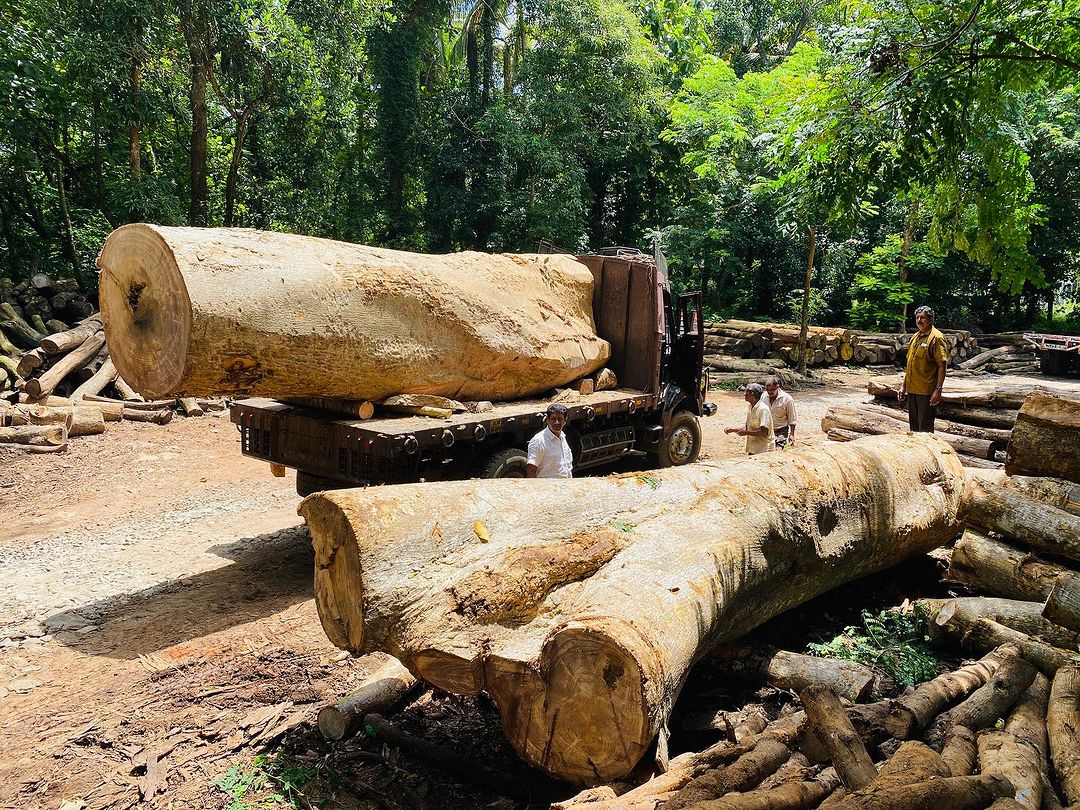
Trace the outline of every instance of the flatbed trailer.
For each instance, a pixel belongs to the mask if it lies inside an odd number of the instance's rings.
[[[1040,369],[1042,373],[1055,376],[1064,376],[1080,372],[1080,336],[1076,336],[1036,333],[1025,333],[1024,338],[1032,344],[1039,357],[1040,363]]]
[[[566,435],[573,452],[575,471],[610,462],[636,451],[653,454],[659,467],[696,461],[702,440],[698,417],[714,414],[716,407],[706,403],[707,377],[703,365],[703,342],[700,292],[672,297],[666,279],[655,263],[635,258],[597,255],[577,257],[594,272],[593,308],[598,334],[612,345],[609,366],[623,387],[584,395],[558,393],[550,397],[494,403],[490,411],[458,413],[445,419],[425,416],[380,415],[368,420],[267,399],[246,399],[232,403],[231,418],[240,431],[243,454],[267,461],[281,474],[286,466],[296,469],[299,494],[338,487],[469,477],[524,477],[527,441],[543,428],[546,408],[554,400],[568,407]]]

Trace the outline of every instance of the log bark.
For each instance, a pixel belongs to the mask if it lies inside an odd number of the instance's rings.
[[[871,782],[877,776],[877,772],[863,742],[857,733],[843,708],[837,695],[827,687],[809,686],[801,691],[800,696],[809,724],[813,726],[818,738],[829,753],[831,762],[846,789],[850,791],[858,790]]]
[[[886,730],[898,739],[908,739],[927,727],[934,718],[947,706],[968,695],[985,684],[994,674],[1010,652],[1009,648],[994,650],[978,661],[951,672],[944,673],[929,681],[919,685],[913,692],[894,701],[883,723]]]
[[[911,740],[902,743],[893,756],[886,760],[868,785],[870,790],[880,790],[920,783],[936,778],[948,777],[953,775],[945,758],[923,743]]]
[[[369,401],[355,400],[338,400],[320,397],[311,397],[309,398],[288,398],[283,400],[284,402],[301,407],[320,409],[347,415],[364,420],[372,418],[375,411],[375,404]]]
[[[7,427],[0,427],[0,443],[8,444],[54,446],[60,446],[66,444],[67,437],[65,425],[26,425]]]
[[[838,810],[925,810],[930,807],[939,810],[978,810],[985,807],[995,799],[1011,795],[1013,791],[1011,784],[1004,778],[992,775],[937,778],[924,782],[876,790],[872,788],[849,797],[829,807]]]
[[[1027,397],[1020,411],[1007,449],[1006,472],[1011,475],[1049,476],[1080,483],[1080,400],[1036,392]]]
[[[41,367],[45,361],[46,356],[44,351],[41,347],[25,352],[18,361],[17,369],[16,370],[19,377],[28,378],[34,370]]]
[[[1041,673],[1035,679],[1010,714],[1003,729],[983,732],[978,739],[978,753],[981,772],[1003,776],[1011,782],[1014,788],[1014,801],[1027,810],[1037,810],[1041,807],[1043,787],[1042,778],[1047,766],[1046,711],[1050,688],[1050,682]]]
[[[834,404],[826,413],[821,422],[821,428],[825,431],[836,428],[871,435],[910,432],[907,423],[880,414],[872,410]],[[993,443],[987,440],[949,434],[942,431],[935,431],[935,435],[948,443],[959,453],[986,459],[992,457]]]
[[[717,643],[736,637],[818,593],[944,543],[958,529],[962,470],[953,451],[930,435],[873,437],[856,445],[806,449],[794,454],[664,470],[649,476],[571,481],[477,481],[318,493],[300,506],[311,527],[316,553],[316,599],[324,629],[334,644],[357,653],[386,650],[420,677],[447,691],[469,694],[485,689],[495,699],[509,740],[526,760],[566,780],[587,783],[623,777],[646,751],[663,724],[693,662]]]
[[[107,357],[101,366],[90,379],[79,385],[71,394],[71,399],[79,400],[90,395],[99,395],[104,388],[115,381],[118,373],[111,359]]]
[[[195,397],[184,397],[177,400],[178,404],[184,412],[185,416],[192,417],[203,416],[203,410]]]
[[[338,741],[352,737],[361,729],[363,717],[371,712],[381,714],[399,704],[420,682],[396,659],[390,658],[369,675],[359,687],[341,700],[320,710],[317,721],[320,732],[325,739]]]
[[[1080,562],[1080,516],[1074,515],[1016,491],[1003,488],[985,480],[969,479],[968,493],[969,521],[980,527],[996,532],[1033,548]]]
[[[558,254],[518,256],[471,253],[429,256],[293,235],[236,229],[167,228],[138,224],[121,227],[109,236],[99,257],[101,308],[114,361],[122,376],[148,397],[237,394],[283,397],[325,397],[376,401],[398,393],[422,393],[469,399],[512,400],[567,384],[604,366],[611,347],[596,336],[592,313],[592,274],[572,257]]]
[[[1016,351],[1015,347],[1007,345],[985,351],[957,365],[957,368],[965,370],[974,370],[980,368],[991,360],[995,358],[1014,353]]]
[[[747,678],[761,680],[777,688],[797,692],[811,685],[826,685],[840,696],[854,703],[863,699],[873,685],[875,676],[872,670],[856,662],[810,656],[781,650],[765,645],[751,645],[735,643],[719,646],[712,654],[713,659],[721,663],[724,671]]]
[[[974,586],[985,593],[1008,598],[1026,600],[1045,600],[1049,595],[1056,580],[1069,570],[1044,560],[1025,550],[1018,549],[969,529],[955,545],[946,579]]]
[[[31,397],[49,396],[59,383],[71,372],[82,367],[92,359],[106,342],[102,332],[97,332],[88,338],[76,349],[65,355],[39,377],[27,380],[24,386],[24,391]]]
[[[816,807],[839,786],[840,781],[834,769],[828,768],[817,775],[804,780],[788,782],[775,787],[730,795],[714,800],[702,802],[693,806],[695,810],[805,810]]]
[[[978,761],[976,733],[967,727],[953,724],[945,734],[941,756],[952,776],[965,776],[974,773]]]
[[[100,318],[87,318],[74,327],[66,331],[46,336],[41,339],[40,347],[49,355],[63,354],[72,351],[80,346],[89,338],[103,329]]]
[[[1042,609],[1042,614],[1047,620],[1070,630],[1080,633],[1080,573],[1060,576],[1055,583]]]
[[[1050,677],[1062,666],[1080,662],[1080,655],[1073,651],[1064,650],[1034,639],[1027,635],[988,619],[979,619],[971,625],[963,625],[958,621],[959,617],[955,616],[944,626],[951,634],[960,638],[962,646],[974,651],[985,651],[1004,644],[1016,644],[1021,650],[1022,656],[1033,664],[1044,674]]]
[[[927,730],[926,737],[932,747],[940,748],[950,727],[954,725],[961,725],[976,731],[989,727],[1012,707],[1031,684],[1037,674],[1036,669],[1014,650],[1005,655],[993,677],[961,703],[936,719]]]
[[[934,619],[935,624],[942,627],[954,619],[964,626],[970,626],[980,619],[988,619],[1047,643],[1068,650],[1076,650],[1080,641],[1080,635],[1043,617],[1043,606],[1042,602],[983,597],[969,597],[946,600]]]
[[[132,388],[128,382],[124,380],[124,377],[118,375],[114,380],[113,384],[116,391],[124,401],[131,402],[140,402],[144,401],[144,397]]]
[[[884,726],[884,721],[892,705],[892,701],[885,700],[867,704],[854,704],[846,707],[846,713],[860,737],[871,750],[876,749],[889,738],[889,733]],[[811,727],[807,727],[799,741],[801,750],[815,762],[824,762],[828,760],[828,752]]]
[[[1071,805],[1080,803],[1080,666],[1072,665],[1060,669],[1053,679],[1047,711],[1047,728],[1050,750],[1055,772],[1067,803]]]
[[[1004,447],[1007,443],[1011,434],[1011,430],[978,426],[956,421],[952,421],[941,418],[936,418],[934,431],[994,443]],[[906,411],[895,408],[872,404],[861,404],[856,406],[856,410],[886,418],[890,418],[903,424],[908,425],[908,416]]]
[[[123,409],[122,415],[124,421],[148,422],[162,425],[168,423],[172,420],[174,413],[171,409],[166,408],[157,410],[148,410],[128,407]]]

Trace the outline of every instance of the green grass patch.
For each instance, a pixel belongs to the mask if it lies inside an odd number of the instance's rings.
[[[888,610],[875,614],[862,611],[862,626],[850,626],[829,642],[808,644],[808,648],[815,655],[849,660],[883,669],[900,685],[911,686],[934,677],[946,668],[936,656],[927,633],[927,613],[917,604],[913,611]]]
[[[233,766],[215,782],[216,786],[232,800],[227,810],[281,810],[287,808],[298,809],[322,805],[305,794],[306,786],[314,781],[329,782],[331,787],[337,785],[333,773],[316,765],[296,762],[282,752],[274,756],[257,755],[248,766]]]

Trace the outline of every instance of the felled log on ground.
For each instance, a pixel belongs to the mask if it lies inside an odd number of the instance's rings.
[[[99,434],[105,432],[105,421],[101,410],[93,406],[64,408],[53,408],[35,405],[19,405],[11,409],[8,419],[11,425],[38,425],[57,424],[66,426],[68,437],[74,437]]]
[[[51,446],[60,446],[66,444],[67,438],[66,425],[27,425],[4,427],[0,427],[0,443],[5,444]]]
[[[862,740],[852,725],[835,692],[824,686],[809,686],[801,691],[800,697],[810,725],[814,728],[818,738],[829,752],[831,762],[845,788],[850,791],[858,790],[873,781],[878,773]]]
[[[990,775],[939,778],[902,786],[876,789],[872,786],[829,807],[838,810],[924,810],[929,807],[938,810],[978,810],[985,807],[995,799],[1012,795],[1013,791],[1012,784],[1002,777]]]
[[[1071,806],[1080,803],[1080,665],[1070,665],[1059,670],[1053,679],[1047,711],[1047,729],[1050,750],[1055,772],[1067,801]]]
[[[343,698],[319,711],[317,719],[317,725],[323,737],[329,740],[342,740],[353,736],[360,730],[364,716],[371,713],[384,713],[402,701],[420,682],[396,659],[390,658],[369,675],[359,687]]]
[[[788,781],[776,786],[770,786],[747,792],[730,794],[721,798],[700,803],[693,806],[699,810],[808,810],[817,806],[841,784],[835,769],[827,768],[817,774],[798,781]]]
[[[954,620],[965,626],[970,626],[980,619],[988,619],[1065,650],[1077,650],[1080,635],[1043,617],[1043,602],[984,597],[963,597],[945,600],[933,619],[934,623],[943,627]]]
[[[1047,766],[1046,714],[1050,685],[1045,676],[1038,674],[1009,715],[1003,729],[985,731],[978,738],[978,758],[981,772],[1001,775],[1008,779],[1014,787],[1014,799],[1020,806],[1029,810],[1040,810],[1043,788],[1042,782]]]
[[[63,354],[72,351],[80,346],[89,338],[102,329],[100,317],[92,317],[84,320],[70,330],[54,334],[47,335],[41,340],[40,347],[49,355]]]
[[[1080,483],[1080,400],[1036,392],[1029,395],[1020,409],[1007,450],[1006,472],[1011,475],[1049,476]]]
[[[1073,482],[1058,478],[1038,476],[1008,475],[1003,472],[997,473],[978,473],[975,477],[985,480],[1004,488],[1014,490],[1080,517],[1080,483]]]
[[[953,613],[940,627],[959,640],[964,648],[977,652],[982,652],[1006,644],[1016,645],[1025,659],[1034,665],[1044,674],[1050,677],[1061,667],[1080,662],[1080,655],[1074,650],[1066,650],[1041,641],[990,619],[982,618],[969,622],[970,617],[962,613]]]
[[[860,790],[840,795],[839,791],[822,804],[822,808],[851,807],[861,807],[860,800],[867,795],[878,795],[883,792],[950,776],[948,765],[940,755],[921,742],[908,741],[900,745],[893,756],[884,762],[874,778]]]
[[[867,667],[854,661],[818,657],[789,652],[764,645],[752,645],[733,643],[720,646],[712,652],[712,659],[720,664],[726,672],[746,678],[762,680],[777,688],[798,692],[811,685],[826,686],[851,702],[857,702],[865,697],[874,683],[874,672]]]
[[[66,354],[43,374],[39,377],[26,380],[24,390],[30,397],[38,397],[50,395],[58,384],[71,372],[82,367],[94,357],[106,342],[103,333],[99,331],[86,338],[78,348]]]
[[[884,722],[885,727],[896,739],[908,739],[926,727],[947,706],[966,696],[986,683],[999,668],[1009,648],[994,650],[978,661],[951,672],[944,673],[931,680],[921,684],[911,693],[896,700],[892,705]]]
[[[987,480],[971,477],[968,482],[969,522],[1006,536],[1033,548],[1080,562],[1080,516],[1074,515],[1019,492],[1001,487]]]
[[[1057,579],[1069,571],[1063,566],[1040,558],[1030,552],[987,537],[969,528],[954,546],[947,575],[948,580],[968,584],[985,593],[1006,598],[1025,600],[1045,600],[1050,594]]]
[[[973,774],[977,766],[977,748],[976,733],[967,727],[953,724],[946,733],[941,752],[941,758],[946,764],[951,776],[964,776]]]
[[[72,400],[78,400],[90,395],[98,395],[117,378],[118,373],[111,359],[107,357],[92,377],[81,384],[71,394]]]
[[[134,223],[111,233],[99,257],[102,314],[114,362],[123,378],[148,397],[233,394],[378,400],[399,393],[422,393],[470,399],[514,399],[563,385],[603,367],[611,348],[594,333],[591,271],[572,257],[558,254],[519,256],[470,253],[429,256],[287,234],[235,229],[168,228]]]
[[[832,405],[821,420],[822,431],[827,431],[832,428],[838,428],[870,435],[877,435],[889,433],[906,433],[909,429],[907,423],[878,413],[874,410],[842,405]],[[936,431],[935,435],[950,444],[957,452],[986,459],[991,458],[994,444],[988,440],[948,434],[943,431]]]
[[[1070,630],[1080,633],[1080,574],[1066,574],[1059,577],[1055,582],[1043,606],[1042,614],[1047,620]]]
[[[935,418],[935,432],[949,434],[990,442],[1003,448],[1006,446],[1011,434],[1010,430],[973,425],[941,418]],[[902,423],[906,427],[908,423],[907,411],[896,408],[873,404],[860,404],[855,406],[855,410],[885,418],[889,418]]]
[[[688,467],[614,479],[465,481],[319,493],[300,507],[311,528],[316,552],[316,598],[323,627],[333,644],[357,653],[382,650],[395,656],[418,676],[447,691],[466,694],[487,691],[496,701],[508,738],[524,759],[565,780],[592,784],[626,775],[660,731],[691,665],[717,643],[738,637],[771,617],[837,585],[896,564],[947,541],[958,529],[963,472],[953,451],[930,435],[873,437],[854,445],[803,449],[796,453]]]

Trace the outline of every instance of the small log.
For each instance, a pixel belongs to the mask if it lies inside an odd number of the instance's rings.
[[[66,425],[26,425],[7,427],[0,427],[0,443],[9,444],[61,446],[67,442]]]
[[[184,412],[185,416],[192,417],[202,416],[204,412],[194,397],[181,397],[177,401]]]
[[[976,733],[965,726],[959,725],[952,725],[945,735],[941,753],[941,758],[946,764],[952,776],[966,776],[974,773],[978,759]]]
[[[69,431],[69,437],[101,434],[106,430],[104,413],[101,409],[91,406],[72,408],[72,422]]]
[[[44,454],[64,452],[68,449],[68,444],[66,441],[60,444],[54,445],[9,444],[5,446],[24,453],[31,454]]]
[[[1080,401],[1035,391],[1028,396],[1019,412],[1007,450],[1006,469],[1007,474],[1048,476],[1080,483]]]
[[[1073,631],[1080,632],[1080,574],[1070,574],[1060,576],[1055,583],[1042,609],[1042,615],[1050,622]]]
[[[1051,756],[1058,781],[1061,786],[1066,802],[1071,805],[1080,803],[1080,666],[1070,665],[1060,669],[1053,679],[1047,710],[1047,729]]]
[[[1046,710],[1051,683],[1043,675],[1039,674],[1011,712],[1003,730],[987,730],[978,737],[978,754],[981,773],[999,774],[1013,783],[1015,803],[1028,810],[1039,810],[1042,798],[1042,775],[1046,772],[1047,758]]]
[[[82,345],[89,338],[103,329],[100,318],[88,318],[69,330],[55,334],[45,336],[41,341],[40,346],[47,354],[52,355],[63,354],[74,350]]]
[[[18,376],[28,379],[32,372],[43,365],[46,355],[43,349],[39,348],[25,352],[19,359],[17,369]]]
[[[1031,553],[990,538],[970,528],[954,546],[946,579],[970,585],[986,593],[1008,598],[1028,600],[1045,600],[1049,595],[1057,578],[1069,570],[1040,558]]]
[[[1014,538],[1025,545],[1074,560],[1080,560],[1080,517],[1061,510],[1016,491],[1004,489],[986,480],[969,478],[967,488],[970,521],[986,529]]]
[[[383,399],[379,405],[389,408],[448,410],[452,412],[465,412],[465,407],[461,402],[440,396],[424,394],[400,394]]]
[[[8,302],[2,302],[0,306],[0,327],[6,332],[12,343],[24,350],[30,350],[38,347],[44,336],[27,323],[19,313]]]
[[[172,420],[174,412],[170,409],[148,410],[133,408],[124,408],[122,416],[124,421],[148,422],[162,425],[168,423]]]
[[[1012,785],[1004,778],[993,775],[979,775],[941,778],[913,784],[884,788],[879,790],[869,789],[850,796],[830,807],[836,810],[925,810],[930,807],[939,810],[980,810],[996,799],[1012,795],[1013,791]]]
[[[205,398],[198,398],[197,401],[201,408],[207,412],[220,412],[225,410],[226,404],[223,399]],[[372,413],[374,409],[374,405],[372,403]]]
[[[23,425],[63,425],[69,429],[73,418],[70,409],[63,410],[36,405],[17,405],[8,412],[9,423],[14,426]]]
[[[348,415],[364,420],[372,418],[375,411],[375,404],[366,400],[339,400],[327,398],[311,397],[304,398],[288,398],[281,401],[285,403],[302,407],[319,409]],[[204,400],[197,400],[203,406]]]
[[[877,772],[863,742],[855,730],[835,693],[827,687],[811,685],[802,690],[800,696],[810,724],[817,733],[818,738],[829,752],[831,761],[845,787],[850,791],[859,789],[870,783],[876,776]]]
[[[965,370],[974,370],[981,367],[994,358],[1013,353],[1016,349],[1012,346],[1008,345],[985,351],[957,365],[957,368]]]
[[[616,374],[610,369],[605,367],[596,373],[596,391],[600,391],[613,389],[618,386],[618,382]]]
[[[936,778],[948,777],[953,775],[948,764],[943,756],[921,742],[910,740],[901,744],[894,755],[883,763],[880,770],[866,787],[874,791],[924,782]]]
[[[9,375],[16,378],[22,376],[18,374],[18,362],[13,358],[3,354],[0,354],[0,368],[3,372],[3,376],[7,376]]]
[[[969,597],[946,600],[932,621],[936,626],[943,627],[955,619],[961,626],[970,626],[980,619],[988,619],[1042,641],[1064,649],[1076,649],[1080,643],[1080,635],[1043,618],[1043,604],[1039,602],[985,597]]]
[[[83,401],[94,403],[95,405],[106,404],[114,406],[118,406],[124,409],[135,410],[157,411],[163,408],[171,408],[175,404],[175,400],[158,400],[149,402],[143,401],[128,401],[97,395],[92,395],[88,394],[83,397]]]
[[[0,329],[0,354],[15,358],[20,357],[24,351],[12,343],[7,337],[3,329]]]
[[[694,805],[694,810],[808,810],[817,806],[840,786],[840,780],[834,768],[827,768],[817,775],[798,781],[787,781],[780,785],[742,793],[736,793]]]
[[[98,395],[103,389],[117,378],[117,372],[111,358],[106,358],[100,367],[91,378],[79,385],[71,394],[71,399],[78,400]]]
[[[47,396],[52,393],[56,386],[71,372],[81,367],[91,360],[105,343],[103,332],[97,332],[88,338],[77,348],[64,356],[38,378],[27,379],[23,390],[30,396],[35,397]]]
[[[890,710],[883,723],[886,730],[898,739],[908,739],[927,727],[930,723],[946,706],[959,700],[987,683],[1004,661],[1011,655],[1015,655],[1016,650],[1009,648],[1000,648],[992,651],[980,660],[952,672],[948,672],[918,686],[913,692],[894,701]]]
[[[1027,635],[988,619],[979,619],[971,625],[964,625],[959,621],[962,617],[955,616],[944,626],[951,634],[961,639],[961,644],[967,648],[976,651],[984,651],[1005,644],[1015,644],[1020,648],[1022,656],[1037,667],[1044,674],[1050,677],[1061,667],[1073,663],[1080,662],[1080,655],[1074,652],[1064,650],[1034,639]]]
[[[576,389],[580,395],[585,396],[593,394],[596,389],[595,380],[587,377],[578,380]]]
[[[1033,498],[1075,515],[1080,515],[1080,483],[1049,477],[996,474],[984,474],[994,476],[991,480],[1001,487],[1018,491]]]
[[[141,402],[145,401],[143,396],[135,391],[121,376],[117,376],[113,382],[114,387],[122,399],[127,402]]]
[[[364,716],[373,712],[380,713],[390,709],[401,702],[420,682],[396,659],[390,658],[369,675],[357,689],[335,703],[320,710],[317,719],[319,730],[325,739],[337,741],[352,737],[361,729]]]
[[[940,750],[947,732],[952,725],[961,725],[976,731],[989,727],[1012,707],[1031,684],[1037,673],[1035,668],[1020,656],[1016,650],[1009,650],[1004,656],[992,678],[961,703],[936,719],[927,730],[926,738],[932,747]]]
[[[34,329],[45,335],[51,334],[51,331],[38,313],[32,313],[30,317],[30,322]]]
[[[386,405],[380,406],[393,413],[397,413],[415,416],[421,416],[439,419],[448,419],[453,416],[453,411],[449,409],[445,409],[419,406]]]
[[[856,704],[846,707],[846,713],[859,736],[870,749],[877,748],[890,737],[883,724],[891,709],[893,701],[884,700],[868,704]],[[799,741],[802,751],[815,762],[827,762],[830,755],[813,728],[808,725],[801,736]]]
[[[50,318],[45,320],[46,332],[47,334],[51,334],[66,331],[70,328],[67,324],[62,321],[55,318]]]
[[[762,680],[776,688],[798,692],[812,684],[827,686],[840,696],[854,703],[864,698],[874,683],[874,672],[867,667],[852,661],[816,657],[780,650],[769,646],[732,643],[715,648],[711,657],[721,662],[726,671],[746,678]]]

